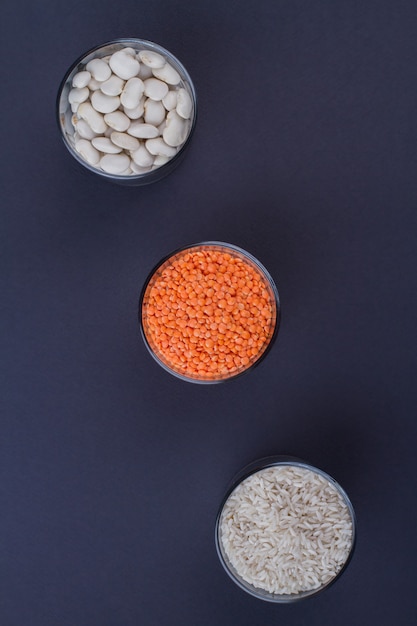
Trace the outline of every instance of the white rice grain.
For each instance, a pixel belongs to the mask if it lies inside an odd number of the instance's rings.
[[[260,470],[246,479],[234,490],[225,503],[220,520],[220,540],[227,557],[238,576],[255,587],[274,594],[288,595],[316,589],[323,586],[335,577],[344,565],[350,553],[353,535],[352,518],[346,503],[335,486],[320,474],[304,467],[288,465],[281,465]]]

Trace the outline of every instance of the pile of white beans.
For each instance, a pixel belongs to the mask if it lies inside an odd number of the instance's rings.
[[[145,49],[138,51],[130,47],[123,47],[109,56],[93,58],[84,66],[79,67],[77,73],[73,76],[68,98],[72,113],[71,123],[74,129],[72,140],[74,148],[88,164],[111,175],[125,176],[142,174],[166,164],[181,148],[189,135],[193,113],[193,102],[184,82],[177,70],[160,53]]]

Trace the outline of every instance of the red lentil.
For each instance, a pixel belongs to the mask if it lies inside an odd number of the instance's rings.
[[[154,354],[169,368],[181,375],[196,380],[217,380],[235,376],[255,363],[267,348],[275,329],[277,318],[277,311],[275,295],[267,278],[256,264],[237,250],[218,244],[203,244],[179,251],[161,265],[152,276],[145,290],[142,303],[142,325],[145,337]]]

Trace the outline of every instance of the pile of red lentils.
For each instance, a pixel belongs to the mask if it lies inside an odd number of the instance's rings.
[[[261,357],[272,337],[277,321],[277,310],[276,299],[269,281],[257,265],[241,252],[215,243],[187,248],[177,253],[164,262],[153,274],[145,290],[142,303],[142,327],[149,346],[162,363],[175,372],[188,378],[204,381],[219,380],[234,376],[248,368]]]

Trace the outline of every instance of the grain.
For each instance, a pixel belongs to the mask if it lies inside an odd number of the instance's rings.
[[[255,587],[273,594],[292,595],[317,589],[330,582],[339,572],[345,563],[351,550],[353,533],[351,514],[345,501],[336,487],[321,474],[303,467],[283,465],[260,470],[241,482],[228,498],[222,512],[220,522],[220,540],[228,560],[238,576]]]

